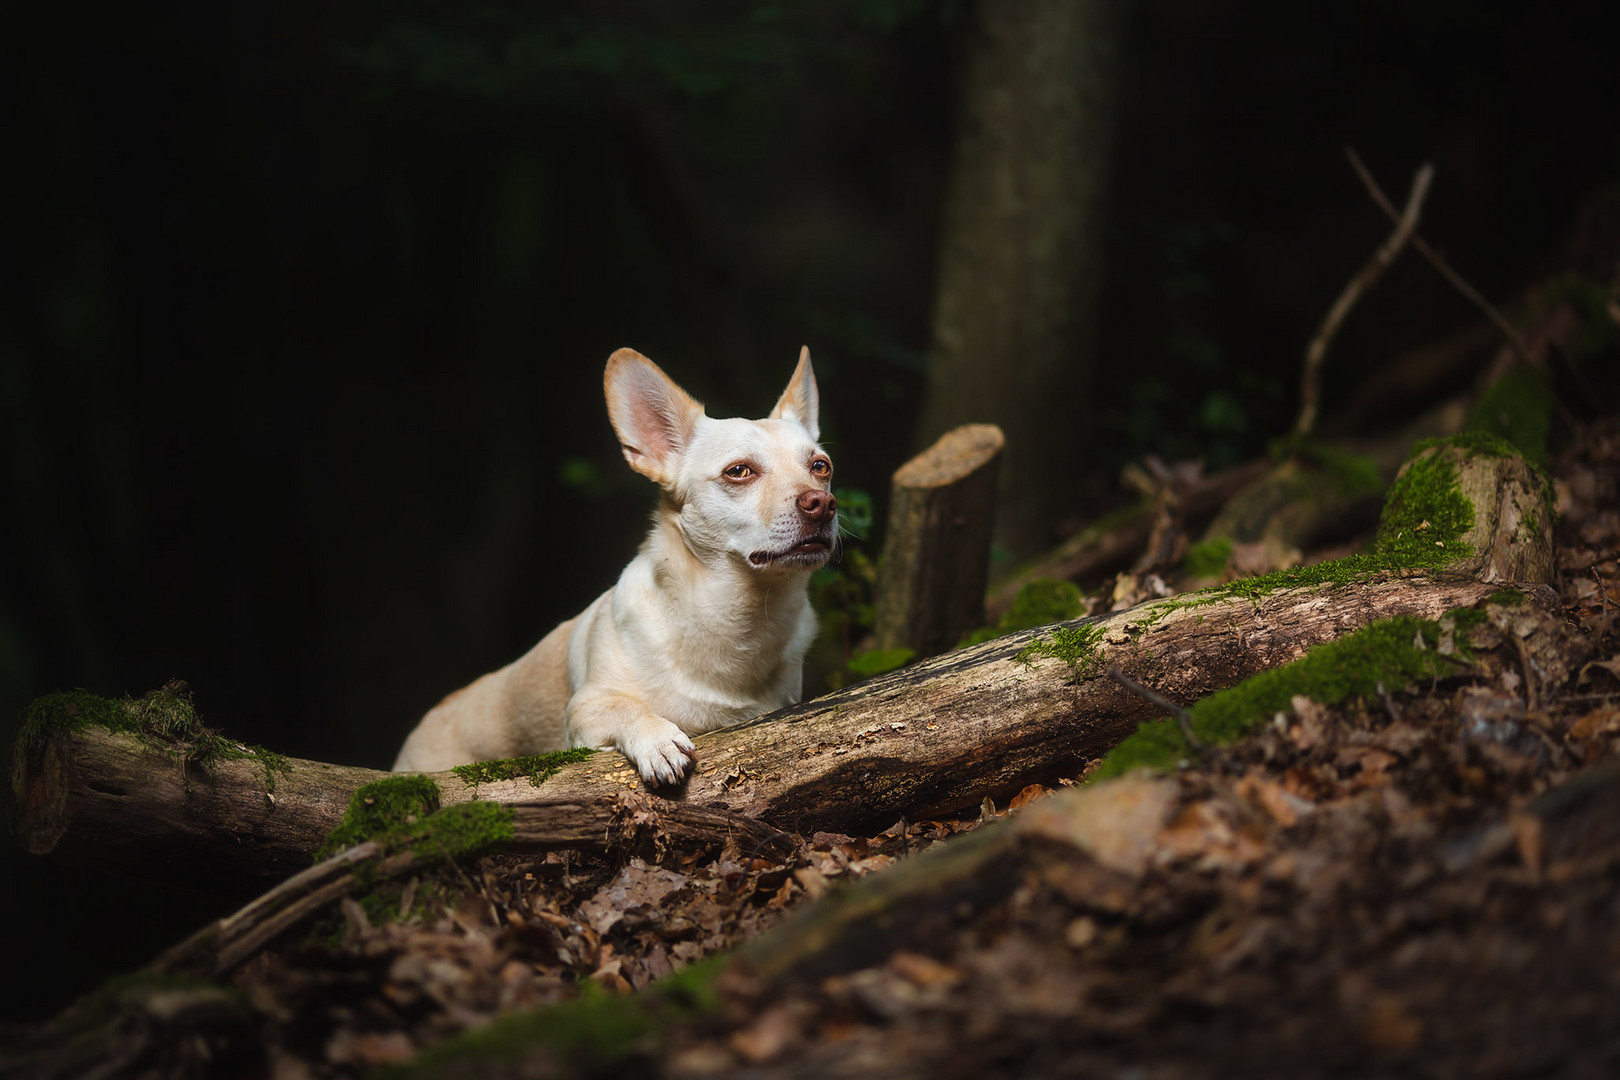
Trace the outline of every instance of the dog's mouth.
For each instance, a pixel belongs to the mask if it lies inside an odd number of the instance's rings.
[[[818,566],[826,561],[832,550],[832,541],[830,536],[817,535],[803,539],[783,551],[755,551],[748,556],[749,562],[756,567],[773,566]]]

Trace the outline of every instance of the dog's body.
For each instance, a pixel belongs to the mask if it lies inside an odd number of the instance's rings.
[[[828,560],[836,533],[836,502],[829,489],[832,467],[818,440],[818,395],[807,349],[773,412],[765,420],[713,419],[649,360],[623,348],[610,357],[604,379],[609,415],[631,468],[658,482],[664,491],[651,533],[614,588],[555,629],[521,659],[452,694],[429,712],[407,738],[393,769],[435,772],[469,762],[579,747],[618,748],[650,783],[672,783],[684,774],[694,751],[689,736],[735,724],[799,700],[802,688],[802,661],[817,626],[805,589],[810,573]]]

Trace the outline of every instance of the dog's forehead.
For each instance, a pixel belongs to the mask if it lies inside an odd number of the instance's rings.
[[[714,419],[705,417],[697,424],[688,452],[688,457],[701,459],[707,464],[716,464],[721,457],[731,461],[740,458],[770,459],[784,455],[794,459],[808,456],[815,448],[815,444],[803,426],[793,420],[779,419],[750,420],[739,418]]]

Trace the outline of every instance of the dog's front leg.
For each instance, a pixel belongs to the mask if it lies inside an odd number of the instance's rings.
[[[676,724],[652,712],[640,699],[620,693],[593,690],[584,687],[569,700],[566,719],[567,742],[569,747],[616,748],[626,756],[648,783],[655,786],[674,783],[684,776],[695,753],[691,740]]]

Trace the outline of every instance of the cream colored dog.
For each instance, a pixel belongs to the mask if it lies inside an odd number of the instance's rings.
[[[803,660],[817,625],[807,597],[807,578],[830,557],[836,534],[836,501],[830,490],[832,462],[818,444],[818,391],[806,348],[787,387],[766,420],[714,419],[647,358],[622,348],[607,363],[604,383],[609,416],[630,467],[660,484],[663,494],[649,535],[614,587],[575,618],[561,624],[522,658],[448,696],[425,716],[403,745],[394,770],[438,771],[465,763],[579,747],[618,748],[649,783],[666,784],[681,779],[695,753],[689,736],[738,723],[800,700]]]

